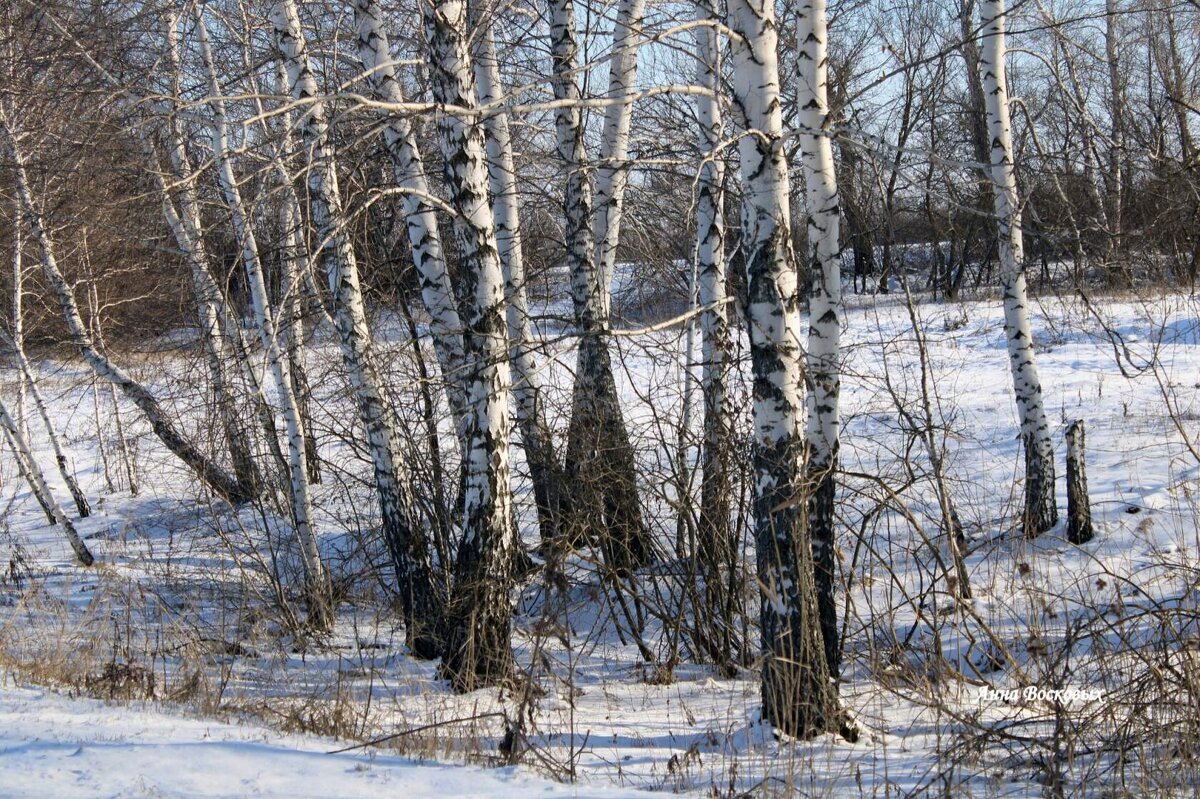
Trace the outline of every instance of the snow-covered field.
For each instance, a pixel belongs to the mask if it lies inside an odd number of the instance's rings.
[[[16,687],[11,675],[0,690],[0,795],[91,796],[290,796],[594,794],[612,787],[736,795],[746,792],[882,796],[935,793],[958,796],[1028,795],[1058,780],[1112,795],[1185,791],[1199,773],[1194,729],[1179,719],[1200,716],[1200,531],[1200,302],[1190,296],[1101,302],[1098,319],[1077,300],[1044,300],[1035,317],[1041,377],[1058,438],[1060,509],[1066,510],[1062,433],[1070,419],[1085,419],[1096,540],[1080,548],[1066,543],[1064,525],[1032,542],[1015,533],[1023,470],[998,302],[922,303],[917,309],[929,348],[925,384],[907,307],[896,296],[851,300],[847,320],[839,550],[845,579],[845,666],[840,693],[864,733],[855,745],[830,737],[807,743],[779,743],[755,723],[759,693],[752,666],[731,679],[691,660],[666,610],[685,575],[669,558],[639,578],[651,612],[644,636],[661,661],[645,665],[581,560],[569,594],[550,603],[548,587],[534,579],[520,598],[514,645],[537,690],[452,696],[429,664],[408,659],[395,615],[378,603],[380,550],[369,534],[373,519],[362,456],[346,443],[353,425],[330,346],[310,350],[324,456],[336,465],[315,493],[324,545],[347,590],[336,630],[327,640],[305,641],[283,634],[260,573],[292,556],[271,512],[211,505],[124,409],[126,422],[137,432],[142,493],[105,493],[88,380],[78,366],[42,363],[43,383],[97,514],[80,525],[101,564],[82,571],[4,458],[0,555],[23,554],[0,587],[0,661],[26,685],[33,679],[98,696],[146,695],[212,718],[254,720],[234,727],[144,705],[131,709]],[[674,538],[674,447],[680,402],[677,330],[615,339],[649,517],[666,553]],[[965,527],[973,602],[957,602],[947,590],[936,479],[915,422],[931,424],[946,453],[943,478]],[[503,720],[525,717],[527,741],[519,772],[416,766],[392,753],[451,763],[500,764]],[[1031,686],[1100,691],[1099,700],[1007,702],[983,691]],[[411,731],[363,755],[325,756],[334,742],[285,734],[298,731],[337,735],[345,744]],[[193,377],[186,364],[148,358],[141,368],[165,390]],[[570,355],[545,370],[555,403],[567,407]],[[389,341],[396,392],[407,397],[406,343]],[[204,430],[200,400],[175,387],[176,407]],[[536,535],[526,494],[521,495],[526,534]],[[575,782],[558,788],[529,776],[535,774]],[[36,452],[54,481],[47,446]],[[1158,724],[1161,737],[1137,737]]]
[[[638,796],[638,791],[573,787],[530,776],[514,768],[494,769],[439,765],[364,750],[334,753],[345,744],[312,736],[281,734],[261,725],[221,723],[182,715],[162,707],[108,704],[94,699],[72,698],[14,683],[11,678],[0,674],[0,796],[55,799],[110,797],[167,799],[171,797],[286,797],[290,799],[348,799],[389,796],[423,799],[487,797],[591,797],[613,799]]]

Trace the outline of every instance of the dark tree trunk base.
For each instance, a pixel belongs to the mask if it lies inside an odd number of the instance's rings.
[[[1085,453],[1085,433],[1083,420],[1075,420],[1069,427],[1066,434],[1068,451],[1067,458],[1068,530],[1067,537],[1070,542],[1078,545],[1090,541],[1095,535],[1091,516],[1086,474]]]
[[[636,484],[636,463],[620,407],[606,347],[598,337],[587,336],[581,339],[579,376],[576,380],[564,471],[570,509],[566,516],[564,544],[569,548],[587,543],[599,548],[607,566],[622,578],[653,561],[653,547],[644,521]]]
[[[810,473],[810,479],[813,489],[809,502],[809,518],[811,545],[814,568],[818,613],[826,660],[831,678],[836,680],[840,674],[841,657],[836,600],[837,577],[835,559],[835,519],[836,467],[834,465],[824,468],[814,468]]]

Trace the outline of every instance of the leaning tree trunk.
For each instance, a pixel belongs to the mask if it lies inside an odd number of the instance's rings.
[[[834,515],[839,430],[841,299],[839,201],[831,137],[828,127],[828,36],[825,0],[811,0],[800,7],[797,32],[798,52],[797,107],[802,131],[800,141],[808,207],[808,262],[812,283],[808,345],[808,470],[813,492],[809,504],[809,527],[816,578],[817,600],[826,659],[830,674],[835,680],[841,670],[837,620]]]
[[[448,637],[442,666],[456,690],[465,691],[511,679],[513,666],[510,638],[511,596],[517,542],[513,525],[508,455],[510,380],[504,314],[505,292],[490,198],[484,128],[479,118],[444,114],[438,118],[438,138],[445,165],[445,177],[455,212],[454,229],[462,264],[459,275],[468,302],[466,336],[469,358],[466,391],[470,404],[464,458],[466,466],[463,536],[458,551]],[[477,105],[466,31],[468,14],[465,0],[437,0],[424,6],[432,94],[437,103],[471,110]]]
[[[528,309],[515,169],[508,115],[502,111],[484,117],[490,189],[492,194],[497,243],[504,275],[506,302],[505,307],[516,418],[533,486],[543,542],[551,542],[558,535],[562,496],[565,488],[550,429],[547,422]],[[492,25],[487,24],[475,33],[474,69],[479,103],[498,104],[504,96]]]
[[[211,51],[201,5],[195,11],[199,48],[207,71],[209,96],[207,106],[212,116],[212,145],[225,204],[230,211],[236,236],[241,245],[242,259],[250,289],[256,327],[263,347],[285,423],[288,446],[288,470],[292,514],[304,568],[309,607],[309,620],[317,629],[328,629],[332,626],[334,603],[329,577],[322,559],[316,534],[313,528],[303,422],[284,354],[281,349],[264,277],[262,262],[252,221],[244,204],[233,167],[228,137],[225,106]]]
[[[787,164],[783,148],[776,32],[774,6],[769,0],[729,0],[729,24],[738,37],[733,43],[735,101],[751,134],[741,138],[739,143],[744,181],[748,291],[747,311],[753,379],[756,562],[760,594],[760,630],[763,652],[762,717],[787,736],[808,737],[839,728],[839,703],[836,685],[831,681],[819,626],[811,547],[808,539],[806,478],[804,464],[801,332],[796,271],[791,261]]]
[[[200,477],[215,493],[235,504],[252,500],[255,494],[254,488],[236,479],[202,453],[180,433],[151,393],[116,365],[98,349],[87,329],[70,286],[58,268],[53,245],[33,201],[18,145],[6,119],[0,116],[0,139],[12,156],[12,175],[25,223],[40,246],[42,271],[51,289],[57,297],[73,343],[94,372],[114,385],[140,409],[161,442]]]
[[[19,427],[10,415],[6,405],[0,399],[0,420],[18,463],[19,471],[23,472],[35,496],[53,522],[62,527],[65,535],[80,564],[84,566],[91,566],[94,562],[94,557],[55,498],[29,448],[27,441],[22,435]]]
[[[619,0],[612,36],[612,58],[609,64],[609,79],[607,98],[612,103],[606,107],[596,178],[596,192],[592,218],[593,236],[596,249],[596,267],[599,272],[601,296],[606,317],[611,315],[611,299],[617,249],[619,243],[625,190],[628,182],[628,156],[633,106],[632,96],[636,88],[639,40],[645,9],[645,0]]]
[[[168,158],[179,199],[179,208],[176,212],[170,189],[156,169],[157,152],[143,129],[139,132],[142,146],[151,160],[151,169],[155,173],[164,214],[180,248],[187,258],[196,299],[201,339],[206,355],[217,417],[223,427],[235,475],[241,481],[258,489],[262,480],[253,457],[248,428],[234,400],[234,385],[227,371],[233,354],[222,328],[222,316],[226,310],[223,296],[218,283],[211,276],[209,257],[205,244],[193,169],[187,152],[177,105],[182,94],[176,14],[169,12],[165,15],[166,55],[173,96],[167,103],[166,129]]]
[[[0,424],[0,430],[13,453],[19,475],[30,487],[31,491],[46,517],[49,524],[56,525],[58,520],[52,503],[40,489],[37,483],[30,474],[30,461],[24,458],[21,447],[27,447],[23,440],[19,440],[6,426]]]
[[[1026,460],[1025,506],[1023,516],[1023,528],[1027,536],[1037,536],[1057,523],[1054,453],[1050,430],[1035,362],[1025,270],[1020,208],[1016,182],[1005,64],[1005,10],[1003,0],[980,0],[980,16],[984,31],[980,56],[990,141],[990,165],[998,233],[998,245],[1004,308],[1005,331]]]
[[[713,92],[713,96],[697,96],[696,105],[702,161],[696,190],[698,301],[701,308],[702,360],[701,384],[704,409],[701,458],[702,473],[697,546],[705,584],[706,600],[718,639],[712,643],[710,655],[721,665],[731,665],[738,644],[734,621],[740,613],[739,555],[738,540],[731,528],[731,498],[730,463],[732,436],[732,415],[726,399],[731,340],[727,310],[724,201],[725,154],[717,150],[721,142],[723,125],[719,100],[721,47],[718,32],[712,25],[704,25],[696,29],[698,59],[697,84]],[[715,24],[718,19],[715,0],[701,0],[697,4],[697,20]]]
[[[300,105],[299,127],[307,161],[307,181],[313,222],[324,245],[322,254],[333,299],[335,322],[343,355],[367,438],[382,515],[383,533],[394,564],[411,650],[420,657],[435,657],[441,654],[440,623],[442,601],[433,578],[427,537],[417,515],[412,490],[396,430],[394,413],[382,389],[366,315],[356,257],[347,230],[324,105],[311,68],[294,0],[276,0],[270,12],[277,47],[287,69],[291,95]]]
[[[6,339],[8,344],[13,348],[18,367],[18,381],[22,388],[28,386],[35,407],[43,423],[47,438],[51,445],[59,472],[71,495],[80,518],[88,518],[91,513],[90,504],[74,476],[45,402],[37,383],[36,376],[23,350],[21,343],[16,337],[0,331],[0,336]],[[29,436],[28,425],[22,426],[19,419],[13,419],[25,442],[31,440]]]
[[[555,111],[557,149],[568,175],[564,199],[567,254],[574,314],[579,340],[572,412],[565,459],[565,473],[572,492],[568,541],[587,539],[598,542],[607,564],[619,576],[649,562],[654,552],[644,520],[636,487],[636,463],[621,410],[609,353],[609,322],[595,259],[591,224],[592,193],[587,171],[579,85],[574,0],[549,0],[554,99],[564,102]]]

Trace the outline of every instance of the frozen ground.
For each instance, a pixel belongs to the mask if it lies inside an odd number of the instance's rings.
[[[255,718],[275,729],[324,733],[358,741],[437,724],[381,748],[445,762],[499,763],[500,715],[527,718],[525,767],[591,791],[615,787],[737,795],[744,791],[840,796],[1037,794],[1056,777],[1114,796],[1195,788],[1196,756],[1166,762],[1158,741],[1114,754],[1111,736],[1158,725],[1172,737],[1182,712],[1144,713],[1170,700],[1199,715],[1200,673],[1192,642],[1200,640],[1200,456],[1200,302],[1188,297],[1101,303],[1099,320],[1076,301],[1044,301],[1034,318],[1041,372],[1058,449],[1060,508],[1065,509],[1062,431],[1070,419],[1085,418],[1096,540],[1080,548],[1066,543],[1062,526],[1032,543],[1013,533],[1020,492],[1019,444],[998,303],[922,304],[918,310],[928,341],[930,423],[946,453],[945,477],[968,537],[973,603],[955,602],[938,561],[946,556],[929,459],[912,424],[923,414],[921,364],[905,304],[894,297],[850,301],[846,339],[840,562],[848,583],[842,696],[865,733],[856,745],[831,738],[781,745],[756,725],[757,687],[752,666],[730,679],[692,660],[672,626],[650,618],[643,636],[662,663],[681,661],[668,675],[640,658],[582,559],[557,616],[547,612],[546,587],[535,581],[521,595],[514,644],[539,689],[524,697],[488,691],[453,697],[429,665],[406,657],[402,630],[377,595],[388,579],[370,530],[375,522],[361,454],[345,444],[354,427],[333,348],[321,344],[309,353],[328,477],[315,491],[323,542],[334,570],[351,588],[331,638],[306,644],[281,633],[262,574],[294,556],[272,513],[212,506],[124,409],[137,441],[142,493],[105,493],[88,382],[79,367],[45,362],[40,371],[80,477],[98,512],[80,525],[102,565],[80,571],[4,457],[0,557],[21,551],[25,569],[0,585],[0,660],[24,676],[97,694],[114,691],[103,675],[109,663],[134,663],[155,676],[147,694],[218,718]],[[130,744],[128,758],[162,774],[190,757],[202,729],[268,744],[231,744],[212,753],[215,781],[262,761],[313,769],[314,779],[346,779],[343,796],[395,779],[402,792],[418,792],[422,774],[452,781],[446,793],[535,788],[509,772],[419,770],[383,753],[362,773],[351,760],[295,753],[329,745],[250,729],[49,698],[28,689],[4,689],[0,767],[42,755],[70,763],[75,744],[20,744],[58,729],[80,708],[81,739],[104,736],[98,714],[140,719],[112,733]],[[680,403],[677,333],[616,338],[618,373],[636,446],[649,519],[665,553],[674,537],[674,451]],[[980,698],[983,687],[1010,689],[1030,684],[1101,690],[1111,702],[1057,708]],[[195,366],[151,357],[140,365],[203,436],[212,423],[181,382],[196,378]],[[667,557],[638,579],[651,605],[667,606],[688,575]],[[140,795],[137,780],[88,793],[88,779],[110,780],[104,747],[82,746],[87,777],[64,795]],[[379,328],[402,411],[413,407],[406,343]],[[567,408],[571,357],[563,340],[546,347],[562,357],[545,370],[552,402]],[[167,796],[200,795],[201,781],[161,788]],[[534,536],[526,484],[521,483],[524,530]],[[1063,729],[1074,729],[1079,752],[1063,755]],[[101,411],[111,457],[113,419]],[[49,449],[37,454],[54,482]],[[241,795],[232,778],[219,789]]]
[[[222,723],[182,715],[154,705],[117,705],[84,698],[72,698],[14,683],[11,676],[0,674],[0,796],[32,799],[94,799],[101,797],[132,799],[275,797],[290,799],[351,799],[388,796],[421,799],[492,797],[519,799],[571,797],[609,799],[638,796],[638,791],[572,787],[529,776],[515,768],[489,769],[421,763],[406,758],[363,751],[329,754],[345,744],[313,736],[284,735],[259,725]]]

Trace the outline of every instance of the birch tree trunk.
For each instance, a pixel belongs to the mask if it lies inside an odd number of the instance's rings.
[[[292,133],[293,121],[291,113],[286,108],[279,111],[278,147],[271,154],[272,167],[282,193],[279,212],[281,233],[280,260],[284,347],[288,361],[288,373],[300,412],[305,438],[305,449],[309,482],[321,483],[321,466],[310,407],[311,390],[304,361],[304,326],[307,306],[315,306],[333,327],[333,320],[326,309],[313,279],[313,266],[304,233],[304,221],[293,178],[284,160],[294,150]],[[284,65],[277,64],[277,89],[280,96],[286,96],[288,79]],[[266,136],[272,136],[261,101],[255,102]],[[243,60],[248,72],[252,72],[250,55],[244,49]]]
[[[980,0],[980,15],[984,33],[981,50],[981,66],[986,104],[988,130],[991,141],[990,165],[998,232],[998,242],[1006,337],[1026,462],[1025,505],[1023,516],[1023,528],[1027,536],[1035,536],[1053,527],[1056,521],[1054,450],[1035,362],[1025,270],[1020,208],[1016,182],[1005,64],[1005,9],[1003,0]]]
[[[14,225],[13,236],[12,340],[19,359],[23,354],[24,337],[23,326],[23,283],[24,279],[23,256],[23,237],[20,225]],[[19,378],[17,382],[16,411],[15,423],[27,440],[29,432],[26,410],[27,395],[25,382]],[[19,219],[19,210],[13,217]]]
[[[25,224],[40,246],[42,270],[51,289],[57,297],[74,345],[97,375],[109,381],[142,411],[155,434],[166,447],[189,467],[217,494],[236,505],[254,498],[254,489],[238,480],[202,453],[179,432],[150,392],[117,366],[96,347],[81,316],[71,288],[58,268],[53,245],[35,207],[24,168],[24,161],[7,119],[0,115],[0,140],[12,157],[12,173]]]
[[[470,413],[464,389],[468,368],[464,346],[464,331],[447,269],[438,222],[432,206],[427,199],[431,194],[422,158],[409,119],[391,114],[382,129],[383,140],[392,162],[396,183],[406,192],[402,197],[401,204],[423,301],[430,316],[430,332],[443,374],[447,396],[461,439]],[[357,51],[366,72],[367,81],[377,99],[389,103],[404,103],[404,97],[390,53],[378,0],[353,0],[357,33]]]
[[[1109,86],[1110,137],[1108,165],[1106,177],[1108,188],[1108,214],[1113,251],[1121,251],[1122,221],[1124,205],[1124,151],[1125,147],[1124,94],[1121,71],[1120,25],[1117,0],[1106,0],[1105,7],[1106,22],[1105,33],[1105,50],[1108,68]]]
[[[462,262],[459,278],[464,284],[463,296],[469,300],[466,334],[469,362],[467,389],[470,412],[468,417],[463,535],[458,551],[448,637],[442,666],[456,690],[465,691],[511,680],[513,665],[510,638],[511,597],[517,542],[513,525],[508,456],[510,376],[504,314],[505,291],[491,204],[483,124],[478,119],[442,114],[437,125],[451,202],[456,211],[454,230]],[[436,0],[423,6],[433,98],[441,104],[471,109],[477,106],[466,28],[468,14],[466,0]]]
[[[506,303],[505,308],[516,418],[533,486],[543,542],[551,542],[558,535],[562,497],[564,490],[562,470],[557,458],[550,429],[547,424],[528,308],[514,158],[508,115],[502,112],[484,117],[490,190],[492,198],[497,242],[504,280]],[[504,94],[492,25],[481,21],[475,31],[474,69],[479,103],[484,104],[500,103]]]
[[[740,36],[733,41],[734,101],[750,133],[739,141],[745,192],[745,208],[748,291],[747,309],[753,380],[756,562],[760,594],[760,631],[763,651],[762,716],[783,734],[806,738],[838,727],[839,711],[836,685],[831,681],[819,626],[813,561],[807,526],[808,500],[804,467],[801,331],[796,271],[791,261],[787,164],[783,150],[776,24],[771,0],[729,0],[729,25]]]
[[[16,338],[0,330],[0,334],[13,349],[18,367],[18,382],[23,387],[28,386],[35,407],[43,423],[47,438],[51,445],[59,472],[71,495],[80,518],[88,518],[91,512],[90,504],[71,471],[69,464],[45,402],[38,387],[36,377],[22,347]],[[18,419],[13,420],[23,440],[30,441],[27,424],[24,431]]]
[[[701,456],[701,497],[698,521],[698,554],[703,565],[707,603],[721,633],[710,654],[718,663],[731,664],[736,643],[734,620],[740,611],[738,540],[731,528],[730,450],[733,420],[726,400],[731,342],[727,310],[724,201],[725,155],[715,150],[722,138],[723,123],[718,94],[721,77],[721,43],[716,29],[704,25],[696,30],[698,56],[697,85],[712,91],[714,96],[698,96],[696,100],[700,150],[705,161],[701,164],[696,201],[698,300],[701,309],[701,381],[704,415]],[[715,23],[719,19],[715,0],[697,0],[696,19]]]
[[[304,310],[305,298],[302,274],[310,269],[302,228],[303,223],[296,205],[285,196],[280,209],[280,224],[283,236],[280,249],[280,260],[283,325],[282,332],[288,367],[287,372],[300,417],[305,445],[306,472],[310,483],[321,483],[321,466],[309,402],[311,391],[304,362]]]
[[[839,201],[831,139],[828,133],[828,36],[825,0],[809,0],[801,4],[797,21],[798,61],[797,100],[800,142],[808,208],[808,271],[812,279],[807,361],[810,390],[807,397],[808,470],[813,493],[809,501],[809,526],[815,570],[818,608],[826,658],[831,677],[836,679],[841,669],[837,622],[834,509],[839,438],[840,348],[842,303],[840,262]]]
[[[225,106],[209,43],[202,7],[197,5],[195,12],[198,42],[207,73],[209,97],[207,105],[212,117],[212,145],[225,203],[231,214],[234,230],[241,245],[242,259],[250,289],[256,327],[265,353],[286,427],[292,516],[304,566],[309,606],[309,622],[319,629],[329,629],[333,623],[334,602],[328,575],[321,557],[318,540],[311,519],[312,515],[302,419],[285,359],[281,349],[264,277],[262,262],[253,225],[242,198],[230,154]]]
[[[607,97],[614,102],[606,108],[600,152],[596,173],[596,192],[592,220],[597,266],[600,277],[601,297],[606,318],[611,315],[612,284],[622,219],[624,195],[628,180],[628,156],[633,105],[632,95],[636,88],[640,31],[645,11],[645,0],[619,0],[612,36],[612,58],[609,64],[609,81]]]
[[[393,561],[407,627],[408,643],[416,656],[431,658],[442,654],[439,626],[442,602],[433,579],[427,537],[417,515],[405,463],[395,428],[394,412],[384,394],[378,374],[359,281],[357,261],[346,227],[333,152],[330,144],[324,106],[308,60],[306,46],[294,0],[276,0],[269,12],[277,46],[287,70],[292,97],[301,104],[298,125],[305,151],[312,220],[325,247],[322,253],[334,306],[334,316],[343,355],[367,438],[381,510],[384,536]]]
[[[24,473],[35,496],[54,522],[63,528],[64,533],[79,563],[85,567],[93,565],[94,557],[55,498],[29,448],[27,441],[22,435],[18,426],[9,413],[6,405],[0,399],[0,423],[4,428],[20,469]]]
[[[22,445],[7,426],[0,424],[0,428],[3,432],[4,439],[13,453],[19,475],[30,487],[31,491],[46,517],[49,524],[54,525],[58,522],[52,503],[40,489],[37,483],[30,473],[31,469],[30,463],[22,454]]]
[[[181,75],[175,13],[168,13],[164,21],[166,37],[166,55],[173,96],[168,102],[166,125],[168,159],[177,189],[180,204],[177,212],[169,189],[161,177],[157,178],[164,214],[182,251],[186,254],[196,297],[200,333],[206,355],[217,415],[223,427],[235,475],[238,480],[253,488],[256,496],[261,488],[261,476],[254,462],[248,429],[234,400],[235,387],[227,371],[233,355],[222,327],[224,299],[218,284],[211,276],[193,175],[176,106],[181,92],[179,84]],[[153,162],[158,160],[152,143],[143,134],[142,145]],[[152,162],[152,172],[159,174]]]
[[[564,200],[567,255],[574,315],[579,340],[573,402],[564,469],[572,494],[568,541],[589,540],[598,542],[609,566],[620,576],[650,561],[654,554],[636,488],[636,465],[619,402],[608,349],[609,323],[596,264],[591,224],[592,195],[584,145],[578,69],[574,0],[548,0],[551,19],[550,28],[554,97],[565,103],[555,111],[557,149],[568,174]]]

